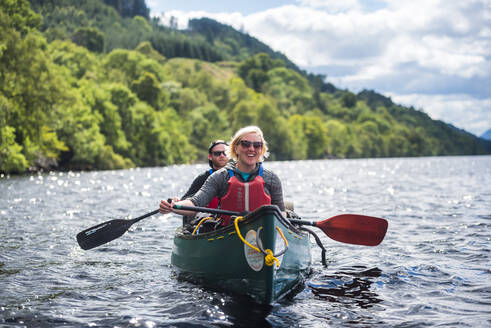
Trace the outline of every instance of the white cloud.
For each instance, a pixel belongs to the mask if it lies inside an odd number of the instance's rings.
[[[299,0],[300,5],[302,6],[326,10],[330,12],[343,12],[357,10],[361,9],[360,3],[356,0]]]
[[[433,109],[422,108],[434,118],[452,118],[449,122],[476,134],[480,134],[491,127],[491,109],[489,105],[491,97],[491,0],[448,1],[442,0],[421,0],[405,1],[391,0],[369,1],[378,5],[375,9],[367,7],[366,1],[298,0],[296,5],[286,5],[247,15],[239,13],[167,12],[167,15],[176,15],[180,27],[184,27],[189,18],[207,16],[246,32],[286,55],[298,65],[327,75],[330,81],[339,87],[346,88],[356,92],[362,89],[371,89],[386,94],[390,93],[409,106],[413,100],[415,106],[423,105],[422,100]],[[439,111],[448,111],[448,115],[437,116]],[[457,115],[459,110],[465,111],[461,118]]]

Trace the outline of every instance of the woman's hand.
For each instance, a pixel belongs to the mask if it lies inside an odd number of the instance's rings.
[[[173,207],[174,203],[179,201],[181,200],[177,197],[173,197],[175,198],[165,200],[161,200],[159,208],[159,212],[162,214],[166,214],[174,211]]]
[[[159,208],[159,212],[162,214],[166,214],[172,211],[172,203],[170,203],[166,200],[161,200]]]
[[[194,217],[196,213],[196,211],[181,210],[174,208],[175,204],[177,206],[181,205],[182,206],[189,206],[194,207],[195,205],[191,200],[187,199],[180,201],[178,197],[177,199],[176,197],[172,199],[162,200],[161,200],[159,208],[159,212],[162,214],[166,214],[172,212],[181,215],[189,216]]]

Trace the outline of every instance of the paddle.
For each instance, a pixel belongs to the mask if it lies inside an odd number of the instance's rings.
[[[388,227],[388,222],[384,219],[375,217],[353,214],[341,214],[322,221],[307,221],[292,219],[290,221],[297,224],[314,226],[319,228],[328,236],[332,239],[341,242],[350,244],[370,246],[375,246],[380,244],[384,238]]]
[[[373,246],[380,244],[384,237],[387,230],[388,224],[385,219],[361,215],[351,214],[341,214],[322,221],[307,221],[294,219],[290,219],[290,222],[300,225],[308,225],[318,227],[328,236],[334,240],[350,244]],[[76,238],[81,248],[85,250],[91,249],[109,242],[121,236],[135,223],[143,219],[158,213],[159,209],[130,220],[118,219],[107,221],[87,229],[77,234]],[[238,212],[200,207],[174,205],[175,209],[226,215],[246,215],[248,212]]]
[[[353,214],[341,214],[322,221],[307,221],[295,219],[289,219],[290,222],[300,225],[307,225],[320,228],[324,233],[332,239],[341,242],[351,244],[369,246],[375,246],[380,244],[384,238],[388,227],[388,222],[384,219],[375,217]],[[216,214],[233,215],[244,215],[248,213],[241,213],[216,209],[211,209],[202,207],[198,207],[174,205],[174,208],[184,210]]]
[[[158,213],[160,210],[155,210],[151,212],[130,220],[120,219],[110,220],[87,229],[77,234],[76,238],[77,238],[78,243],[83,250],[88,250],[109,242],[121,236],[135,223],[143,219]]]
[[[245,211],[243,212],[239,212],[226,210],[216,209],[204,207],[189,206],[181,205],[176,205],[176,204],[172,207],[175,209],[181,210],[185,210],[197,212],[201,212],[215,214],[219,214],[233,216],[244,216],[248,214],[250,212]]]
[[[120,219],[116,219],[104,222],[89,228],[77,234],[76,238],[79,245],[83,250],[88,250],[107,243],[122,236],[133,224],[143,219],[158,213],[160,210],[155,210],[151,212],[130,220]],[[215,209],[195,207],[177,206],[176,204],[173,208],[201,212],[205,212],[214,214],[233,215],[246,215],[247,212],[242,213]],[[169,204],[172,200],[168,198]]]

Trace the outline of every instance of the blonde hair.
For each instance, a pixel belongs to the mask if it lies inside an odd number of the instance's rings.
[[[228,157],[233,159],[233,160],[237,161],[238,156],[235,149],[238,146],[244,135],[252,133],[259,135],[263,144],[262,146],[260,155],[258,160],[261,162],[269,156],[268,148],[266,140],[264,138],[262,130],[256,126],[248,126],[238,130],[235,134],[230,143],[228,150]]]

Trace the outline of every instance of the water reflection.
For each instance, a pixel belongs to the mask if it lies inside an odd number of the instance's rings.
[[[382,272],[379,268],[366,269],[366,267],[356,266],[342,269],[332,274],[327,274],[316,277],[309,282],[308,286],[316,297],[327,301],[346,304],[352,303],[362,308],[369,308],[382,301],[377,294],[369,289],[375,280],[372,278],[377,278],[381,276]]]
[[[255,302],[252,299],[238,295],[234,295],[226,300],[222,297],[218,298],[214,298],[211,304],[216,306],[224,316],[221,318],[223,319],[227,318],[227,321],[232,323],[235,327],[270,327],[271,325],[266,319],[271,312],[273,306],[267,305],[262,305]]]

